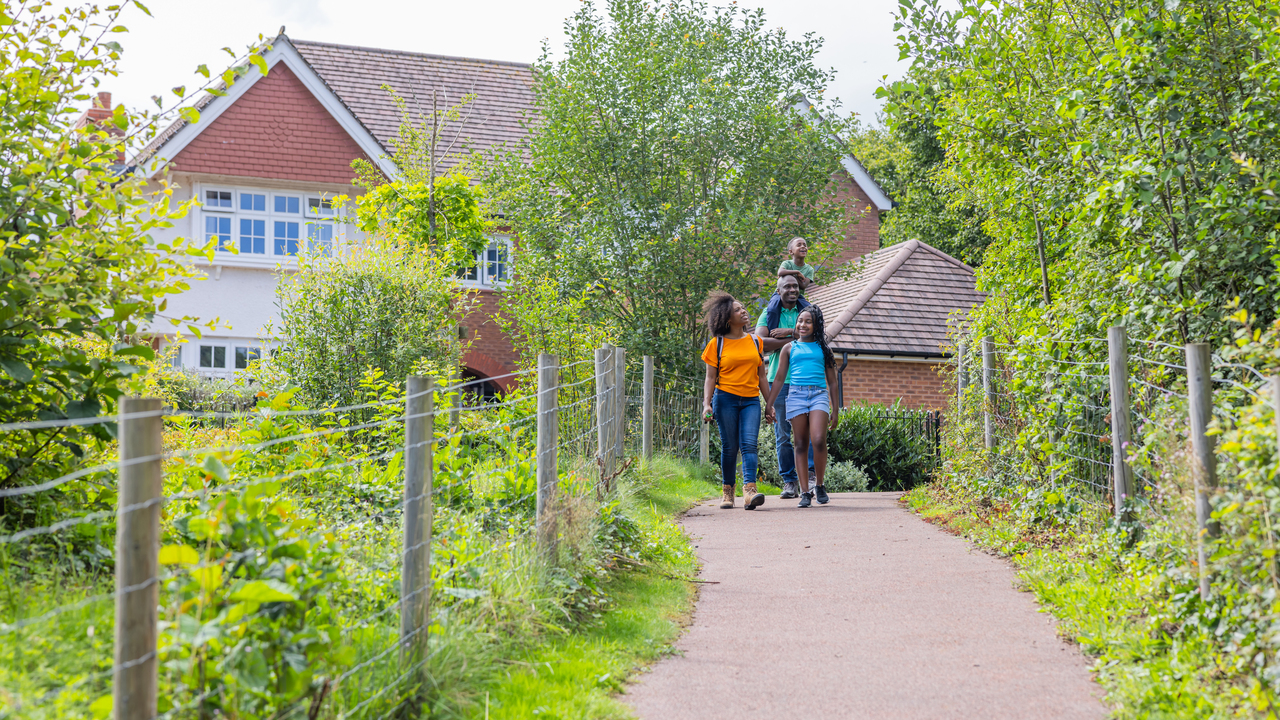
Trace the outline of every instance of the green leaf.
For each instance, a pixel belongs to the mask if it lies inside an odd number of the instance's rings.
[[[117,346],[114,350],[115,355],[136,356],[150,360],[154,360],[155,356],[154,350],[148,345],[133,345],[131,346]]]
[[[158,562],[163,565],[172,565],[176,564],[187,565],[196,565],[199,561],[199,554],[195,549],[185,545],[166,545],[160,549]]]
[[[112,716],[113,708],[113,694],[107,694],[99,698],[89,705],[89,709],[92,716],[96,720],[106,720]]]
[[[196,72],[201,75],[207,79],[210,78],[210,72],[206,64],[200,64],[197,68]]]
[[[200,111],[193,107],[184,107],[179,110],[180,116],[187,122],[193,124],[198,123],[200,119]]]
[[[265,60],[261,55],[254,54],[249,56],[248,61],[258,69],[264,76],[268,74],[269,69]]]
[[[15,381],[25,384],[30,382],[33,378],[34,374],[30,367],[21,361],[14,359],[0,359],[0,367]]]
[[[263,603],[270,602],[284,602],[297,600],[294,590],[287,585],[277,580],[269,579],[267,580],[257,580],[248,582],[232,594],[229,599],[235,601]]]
[[[202,465],[202,470],[208,475],[216,478],[223,482],[228,482],[229,476],[229,471],[219,458],[213,455],[208,455]]]

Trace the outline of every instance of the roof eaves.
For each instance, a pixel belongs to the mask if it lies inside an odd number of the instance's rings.
[[[922,243],[913,239],[901,245],[894,256],[859,293],[827,329],[827,335],[829,339],[834,338],[850,323],[857,314],[898,270]]]

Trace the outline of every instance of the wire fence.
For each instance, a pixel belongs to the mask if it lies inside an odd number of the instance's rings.
[[[415,716],[447,677],[450,646],[466,634],[464,620],[478,618],[498,629],[518,621],[519,610],[499,597],[536,568],[553,568],[566,559],[628,465],[661,452],[686,457],[704,431],[696,387],[660,372],[632,372],[621,349],[604,347],[591,359],[561,364],[544,355],[538,367],[511,375],[521,389],[494,403],[475,403],[459,383],[440,387],[417,377],[369,402],[341,408],[301,409],[283,394],[234,411],[174,411],[153,400],[125,399],[117,416],[43,421],[0,427],[0,438],[95,424],[115,428],[117,457],[87,454],[60,476],[0,488],[0,567],[6,575],[6,594],[0,607],[0,716],[19,718],[282,718]]]
[[[1138,510],[1166,508],[1175,483],[1165,482],[1184,475],[1188,461],[1195,479],[1194,502],[1201,530],[1209,527],[1210,499],[1219,483],[1215,470],[1220,461],[1214,438],[1245,423],[1247,414],[1261,411],[1279,419],[1280,381],[1276,368],[1265,368],[1210,352],[1206,345],[1194,344],[1181,347],[1154,340],[1130,340],[1123,327],[1113,327],[1107,337],[1071,340],[1025,338],[1003,342],[991,337],[962,339],[952,368],[956,391],[952,422],[947,423],[947,441],[959,456],[981,458],[980,473],[997,483],[1074,489],[1075,495],[1123,520],[1132,519]],[[1167,451],[1190,443],[1190,458]]]

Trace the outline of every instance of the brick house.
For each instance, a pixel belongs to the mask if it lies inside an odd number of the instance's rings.
[[[854,277],[813,288],[806,297],[823,309],[829,344],[837,356],[838,396],[844,403],[853,400],[881,404],[901,402],[904,407],[937,410],[947,407],[948,388],[937,370],[947,357],[948,323],[960,321],[986,297],[977,291],[973,269],[960,261],[916,239],[870,252]]]
[[[213,261],[196,261],[204,277],[169,302],[169,313],[209,318],[215,315],[228,325],[181,346],[176,365],[211,376],[230,376],[272,344],[267,328],[278,323],[275,299],[277,280],[297,267],[296,255],[309,248],[338,248],[357,239],[326,198],[357,194],[351,160],[366,157],[391,178],[398,172],[390,157],[401,117],[385,85],[414,105],[429,108],[433,92],[442,108],[458,103],[464,94],[473,94],[464,122],[444,127],[443,138],[479,152],[523,139],[522,116],[533,107],[531,65],[295,40],[281,33],[266,54],[267,75],[253,69],[230,86],[223,97],[205,97],[199,123],[175,122],[131,162],[158,163],[176,184],[176,199],[199,198],[201,208],[156,240],[214,237],[238,248],[240,253],[218,252]],[[497,233],[462,281],[476,293],[477,307],[459,329],[472,342],[463,362],[465,375],[483,382],[487,393],[510,389],[517,354],[493,320],[507,275],[508,234]],[[843,247],[827,265],[842,264],[879,250],[880,218],[893,204],[856,158],[847,155],[833,180],[855,219],[846,230]],[[895,372],[909,375],[918,369],[894,366]],[[797,107],[805,111],[811,106],[802,98]],[[856,387],[851,397],[864,397]]]
[[[266,55],[267,75],[254,69],[233,83],[222,97],[205,97],[199,123],[174,122],[131,163],[164,168],[176,186],[175,199],[199,198],[201,208],[166,232],[156,233],[158,242],[181,236],[235,244],[240,253],[218,252],[213,261],[195,262],[204,277],[169,302],[169,314],[221,319],[226,326],[181,345],[176,366],[213,376],[231,376],[272,344],[267,328],[278,323],[275,295],[278,277],[297,269],[297,254],[311,248],[337,249],[358,239],[328,199],[338,194],[357,195],[351,161],[367,158],[393,179],[399,173],[390,158],[401,115],[383,85],[390,86],[411,104],[430,106],[433,91],[442,109],[458,103],[464,94],[475,93],[464,122],[443,127],[441,144],[456,143],[480,151],[521,138],[519,117],[532,104],[531,71],[527,64],[439,56],[293,40],[281,34]],[[517,356],[490,317],[498,310],[497,294],[507,279],[508,235],[498,232],[461,281],[475,292],[478,308],[468,315],[459,331],[473,342],[463,361],[465,375],[480,380],[486,393],[509,388]]]

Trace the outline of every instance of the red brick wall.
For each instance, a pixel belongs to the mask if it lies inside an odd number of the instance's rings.
[[[938,373],[936,364],[921,362],[903,362],[850,359],[843,373],[844,401],[847,406],[857,402],[890,405],[901,398],[903,408],[938,410],[946,409],[949,387]],[[836,361],[838,369],[843,361],[838,354]]]
[[[350,184],[355,176],[349,165],[356,157],[366,157],[355,142],[284,63],[280,62],[230,106],[174,158],[176,171],[327,183]]]
[[[471,343],[470,348],[463,360],[464,366],[482,376],[492,377],[516,371],[517,354],[506,335],[491,317],[500,311],[498,294],[490,290],[479,290],[475,296],[476,303],[471,311],[463,320],[463,326]],[[515,378],[501,378],[493,381],[505,391],[514,388],[517,383]]]
[[[877,211],[868,197],[848,173],[842,170],[832,178],[837,185],[837,198],[846,204],[847,210],[852,217],[846,227],[843,248],[825,265],[829,268],[837,267],[880,248],[880,219]]]

